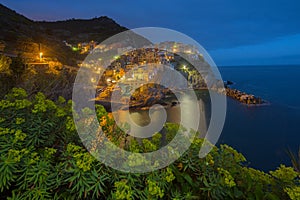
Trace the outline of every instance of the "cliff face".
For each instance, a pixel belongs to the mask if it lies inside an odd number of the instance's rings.
[[[36,57],[39,53],[39,50],[43,52],[45,57],[56,59],[65,64],[71,65],[75,65],[76,60],[82,60],[85,56],[74,52],[62,42],[65,40],[70,43],[75,44],[82,42],[88,42],[93,40],[99,43],[113,35],[129,29],[119,25],[113,20],[105,16],[91,19],[72,19],[63,21],[51,22],[39,22],[31,20],[0,4],[0,24],[1,28],[0,37],[0,50],[9,54],[21,54],[25,57],[30,58]]]

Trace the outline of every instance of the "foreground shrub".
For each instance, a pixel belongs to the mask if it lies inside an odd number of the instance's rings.
[[[300,192],[299,173],[292,168],[281,165],[277,170],[267,173],[245,166],[245,157],[229,146],[223,145],[216,147],[203,159],[198,158],[198,152],[204,140],[196,138],[187,152],[171,165],[163,169],[144,174],[123,173],[106,166],[95,159],[83,147],[77,135],[72,116],[72,102],[59,97],[57,103],[47,99],[41,92],[29,99],[25,91],[21,89],[13,89],[0,103],[0,187],[1,199],[109,199],[299,199]],[[97,116],[104,132],[115,144],[121,145],[126,135],[115,125],[111,114],[107,113],[103,107],[97,105]],[[148,152],[158,149],[161,145],[162,134],[158,133],[151,139],[140,142],[132,140],[123,147],[129,151],[138,152]],[[165,124],[167,142],[171,140],[179,126],[175,124]]]

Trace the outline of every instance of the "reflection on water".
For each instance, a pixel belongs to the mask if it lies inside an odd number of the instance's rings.
[[[199,123],[198,130],[203,136],[206,133],[208,125],[210,114],[210,102],[209,93],[204,90],[200,91],[196,91],[197,98],[197,102],[193,99],[191,93],[194,91],[189,91],[178,95],[180,99],[176,99],[181,103],[174,106],[169,107],[165,108],[159,108],[151,111],[152,121],[149,114],[149,110],[138,110],[130,111],[130,116],[132,121],[141,127],[141,132],[143,126],[147,126],[149,123],[160,124],[161,126],[161,122],[163,113],[166,112],[167,116],[166,118],[166,122],[170,122],[175,123],[182,124],[183,120],[187,127],[194,127],[195,123],[195,115],[198,114],[200,115],[200,122],[196,122]],[[115,116],[117,116],[119,122],[126,122],[127,118],[127,111],[119,110]],[[198,104],[199,108],[194,105]],[[170,99],[170,101],[174,101],[174,99]],[[160,128],[160,130],[162,129],[162,125]]]

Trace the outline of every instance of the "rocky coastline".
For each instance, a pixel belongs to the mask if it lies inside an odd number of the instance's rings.
[[[155,104],[159,104],[165,107],[170,107],[179,104],[179,102],[172,99],[175,99],[169,97],[175,97],[175,96],[170,89],[162,87],[156,87],[154,88],[145,88],[142,92],[140,91],[136,93],[133,94],[130,98],[129,105],[129,109],[138,110],[146,110],[148,109]]]
[[[152,105],[159,104],[165,107],[171,107],[180,104],[176,99],[175,95],[170,89],[162,87],[157,87],[157,86],[153,88],[146,87],[133,93],[130,98],[120,99],[120,102],[110,102],[110,98],[96,98],[96,101],[101,104],[105,104],[106,106],[110,103],[120,104],[120,109],[141,110],[148,110]],[[238,101],[243,104],[248,105],[263,105],[268,104],[268,102],[259,97],[252,94],[248,94],[239,90],[228,87],[233,83],[228,81],[223,83],[225,83],[225,90],[220,91],[216,90],[216,92],[219,92]],[[194,90],[209,90],[206,88],[197,88]]]
[[[259,97],[257,97],[252,94],[248,94],[239,90],[226,87],[226,95],[244,104],[251,105],[259,105],[266,104],[267,102]]]
[[[230,97],[238,101],[243,104],[250,105],[264,105],[269,103],[265,100],[252,94],[248,94],[237,89],[231,88],[231,84],[232,85],[235,83],[231,81],[224,81],[225,89],[226,93],[225,91],[226,96]]]
[[[129,108],[132,109],[149,109],[152,105],[157,104],[159,104],[163,106],[174,106],[179,104],[179,102],[174,100],[175,96],[169,89],[165,88],[156,88],[151,90],[151,89],[147,90],[143,93],[140,93],[130,99]],[[248,105],[265,105],[269,103],[265,100],[252,94],[248,94],[239,90],[232,88],[230,88],[226,83],[225,86],[225,91],[221,92],[221,93],[238,101],[243,104]],[[173,97],[172,100],[166,98],[167,96],[172,97]],[[207,90],[207,88],[201,88],[201,90]]]
[[[98,104],[99,104],[103,105],[106,109],[110,110],[111,108],[111,104],[113,104],[118,107],[122,110],[130,109],[131,110],[147,110],[151,107],[156,104],[159,104],[165,107],[170,107],[175,106],[179,104],[180,103],[176,100],[175,95],[170,89],[162,87],[158,87],[150,88],[144,87],[143,90],[139,90],[135,92],[129,97],[120,97],[119,101],[112,101],[109,96],[105,96],[101,97],[99,96],[94,99],[93,100]]]

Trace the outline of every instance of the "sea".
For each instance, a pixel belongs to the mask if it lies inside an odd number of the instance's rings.
[[[231,87],[236,88],[247,93],[251,93],[268,101],[270,105],[260,106],[249,106],[241,104],[235,100],[227,97],[227,114],[224,127],[218,143],[219,144],[225,143],[230,145],[243,154],[246,158],[249,166],[265,171],[274,170],[281,164],[292,166],[286,151],[290,149],[296,153],[300,146],[300,66],[292,65],[283,65],[281,66],[230,66],[218,67],[223,79],[235,82]]]
[[[300,146],[300,66],[230,66],[218,67],[224,82],[229,80],[235,83],[231,87],[256,96],[260,97],[269,103],[265,105],[248,106],[237,101],[227,96],[227,110],[225,122],[222,132],[217,144],[228,144],[244,155],[247,160],[246,165],[266,172],[274,170],[282,164],[291,166],[290,159],[286,153],[288,149],[297,152]],[[167,122],[179,123],[182,117],[189,117],[191,112],[195,109],[192,105],[189,95],[185,95],[181,104],[167,109]],[[148,110],[132,111],[130,114],[133,121],[142,126],[146,126],[150,121]],[[210,118],[209,109],[211,104],[206,104],[205,120],[204,124],[209,124]],[[208,91],[200,93],[201,103],[209,102]],[[118,111],[118,117],[122,122],[127,119],[125,111]],[[160,119],[161,110],[157,110],[154,114],[153,121]],[[202,128],[207,129],[202,122]],[[184,111],[181,117],[181,108]]]

